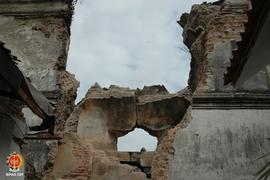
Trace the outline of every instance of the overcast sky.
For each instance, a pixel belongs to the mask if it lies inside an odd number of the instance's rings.
[[[204,0],[81,0],[76,4],[71,30],[71,41],[69,53],[67,69],[72,73],[76,75],[76,79],[80,80],[80,87],[78,93],[78,101],[83,97],[90,86],[97,82],[103,87],[107,87],[112,84],[134,88],[141,88],[145,85],[150,85],[163,84],[171,92],[175,92],[180,90],[186,86],[190,67],[189,68],[190,58],[189,53],[183,51],[182,34],[182,29],[176,22],[180,17],[182,13],[190,11],[192,4],[200,3]],[[136,130],[123,138],[119,138],[119,150],[140,150],[143,145],[148,150],[155,150],[156,142],[142,130]]]

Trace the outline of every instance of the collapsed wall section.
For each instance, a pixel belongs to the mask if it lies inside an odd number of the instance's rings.
[[[55,108],[55,136],[61,137],[64,129],[65,121],[73,109],[76,96],[76,91],[79,84],[72,75],[65,71],[69,43],[70,31],[70,27],[73,11],[73,4],[72,0],[62,1],[58,0],[54,1],[38,0],[26,0],[10,1],[4,0],[0,2],[0,40],[4,42],[6,47],[11,50],[13,55],[17,56],[20,60],[18,66],[25,76],[30,80],[32,84],[48,98]],[[25,173],[27,179],[38,179],[44,176],[45,169],[49,170],[54,161],[55,153],[58,146],[58,140],[53,137],[47,138],[36,136],[32,136],[25,140],[21,148],[26,160]],[[26,107],[23,107],[23,115],[27,126],[39,125],[42,121]],[[25,127],[22,128],[24,136],[28,133]]]
[[[72,107],[64,107],[65,103],[61,103],[61,109],[59,106],[59,101],[69,100],[63,96],[69,91],[70,100],[76,98],[76,89],[79,83],[74,80],[74,76],[65,71],[67,55],[69,44],[70,30],[70,26],[73,10],[72,1],[57,1],[51,2],[39,0],[32,1],[17,1],[12,3],[9,1],[2,1],[0,4],[1,8],[0,13],[1,17],[0,38],[5,44],[7,48],[12,50],[13,55],[17,56],[20,61],[18,65],[20,69],[24,74],[38,90],[43,92],[55,105],[57,118],[56,123],[56,132],[59,132],[63,130],[64,119],[66,119],[65,111],[71,111]]]
[[[127,88],[123,88],[113,85],[108,88],[101,88],[97,83],[88,90],[85,97],[75,108],[73,112],[66,122],[66,130],[65,137],[68,137],[59,148],[58,154],[56,159],[64,152],[69,151],[69,156],[74,158],[70,163],[77,166],[67,167],[69,170],[64,173],[58,173],[61,169],[55,164],[52,173],[48,176],[56,178],[62,178],[66,177],[79,178],[79,174],[88,174],[87,178],[92,179],[98,178],[109,179],[124,179],[128,177],[132,179],[145,179],[152,175],[151,164],[160,159],[152,160],[156,156],[160,156],[163,152],[161,149],[158,153],[154,152],[150,153],[151,161],[144,159],[144,155],[149,153],[143,153],[138,158],[139,160],[129,157],[129,159],[122,154],[117,152],[117,138],[122,136],[132,131],[137,127],[144,129],[152,135],[157,137],[159,141],[163,144],[162,140],[166,133],[181,121],[190,103],[188,99],[188,89],[175,94],[169,94],[164,86],[155,86],[145,87],[141,90],[135,90]],[[75,160],[78,152],[75,147],[80,142],[79,149],[85,147],[85,150],[79,150],[81,157],[86,152],[85,156],[89,161],[86,166],[86,169],[82,169],[84,162]],[[77,139],[75,144],[70,142],[69,138]],[[78,172],[76,176],[69,172]],[[163,164],[160,168],[164,167]]]
[[[265,164],[265,159],[256,160],[268,151],[270,144],[268,140],[270,127],[268,120],[270,116],[269,91],[269,80],[266,75],[265,71],[261,71],[248,80],[242,87],[236,89],[230,85],[224,86],[224,74],[238,42],[242,40],[242,33],[246,30],[245,25],[248,21],[248,14],[252,9],[251,2],[247,0],[240,0],[236,1],[226,0],[213,3],[204,3],[200,5],[194,5],[190,13],[182,16],[179,23],[184,29],[183,35],[185,43],[190,50],[192,57],[189,84],[192,90],[192,103],[190,109],[190,113],[188,126],[179,128],[174,136],[172,147],[173,150],[171,158],[167,161],[169,167],[167,173],[167,179],[173,180],[184,179],[252,179],[254,174]]]
[[[242,91],[259,91],[263,92],[269,90],[269,80],[265,70],[258,72],[254,77],[250,78],[247,82],[237,89],[233,89],[231,85],[224,86],[224,79],[223,77],[227,67],[229,64],[233,54],[232,52],[237,48],[237,42],[242,40],[241,34],[246,31],[245,25],[248,21],[248,12],[252,9],[251,2],[247,0],[233,1],[225,0],[227,1],[219,1],[219,3],[206,3],[199,5],[194,5],[189,14],[185,13],[178,22],[183,28],[183,34],[184,42],[190,50],[192,58],[189,84],[193,91],[202,92],[213,92],[217,91],[219,92]]]
[[[270,116],[269,105],[269,94],[264,92],[270,89],[265,72],[261,71],[239,89],[233,89],[231,85],[223,86],[223,75],[237,41],[241,41],[241,33],[245,31],[245,24],[248,20],[247,14],[251,7],[249,2],[245,0],[232,1],[228,0],[194,6],[189,14],[184,14],[179,22],[184,29],[184,40],[192,55],[191,69],[189,83],[192,90],[192,99],[188,89],[175,94],[169,94],[163,86],[146,87],[141,90],[135,90],[113,86],[108,89],[102,88],[97,84],[90,88],[85,98],[74,108],[74,101],[78,84],[74,77],[65,71],[66,60],[70,33],[69,29],[73,7],[71,1],[21,0],[12,2],[4,0],[0,2],[0,18],[1,22],[0,31],[0,38],[13,53],[21,59],[19,66],[32,83],[47,96],[55,106],[56,124],[55,133],[61,140],[54,137],[30,136],[24,140],[21,147],[26,159],[26,169],[25,173],[27,179],[55,178],[72,179],[147,179],[146,173],[134,166],[127,164],[142,162],[144,153],[140,154],[138,159],[134,160],[135,153],[128,157],[124,154],[118,153],[116,148],[117,138],[126,134],[138,126],[158,138],[159,143],[156,152],[151,153],[151,177],[158,180],[167,179],[231,179],[235,177],[246,179],[251,178],[253,173],[263,162],[255,162],[251,161],[260,156],[270,145],[266,139],[269,135],[268,117]],[[18,103],[3,98],[4,104],[8,104],[8,108],[0,108],[0,116],[3,116],[2,111],[8,111],[10,116],[14,111],[17,117],[7,117],[11,119],[23,119],[19,111],[11,105]],[[23,111],[25,119],[27,125],[39,124],[40,120],[24,107]]]

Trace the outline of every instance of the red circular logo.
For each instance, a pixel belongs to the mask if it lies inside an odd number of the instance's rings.
[[[23,163],[23,158],[20,156],[21,155],[15,152],[14,152],[10,154],[7,159],[7,164],[11,171],[15,172],[19,171],[19,170]]]

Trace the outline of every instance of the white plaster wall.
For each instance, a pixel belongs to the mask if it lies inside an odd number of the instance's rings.
[[[266,140],[270,137],[270,110],[213,110],[210,109],[206,110],[192,110],[192,120],[187,128],[179,130],[174,141],[174,147],[175,151],[173,160],[169,163],[169,180],[245,180],[252,179],[255,172],[265,163],[264,160],[256,161],[255,159],[270,151],[270,141]]]

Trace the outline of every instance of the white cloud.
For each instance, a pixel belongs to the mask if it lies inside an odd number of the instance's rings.
[[[140,151],[143,147],[148,151],[155,151],[157,144],[157,138],[150,135],[144,130],[143,129],[135,128],[134,131],[131,132],[126,135],[126,136],[118,138],[118,144],[117,142],[118,147],[118,151]],[[130,143],[131,142],[133,143]]]
[[[164,84],[170,92],[175,92],[185,87],[188,79],[190,58],[186,53],[178,48],[183,46],[182,39],[182,31],[180,27],[176,22],[184,12],[189,12],[192,4],[201,3],[203,0],[97,0],[82,0],[76,7],[71,30],[72,34],[67,69],[74,74],[81,84],[78,93],[78,99],[82,98],[90,86],[97,82],[102,86],[107,87],[112,84],[134,88],[140,87],[141,88],[145,85]]]

